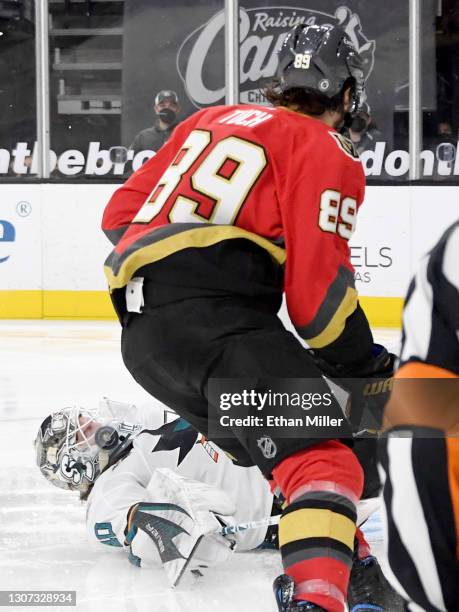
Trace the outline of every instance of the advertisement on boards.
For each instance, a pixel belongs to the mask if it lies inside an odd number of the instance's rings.
[[[410,188],[398,187],[376,187],[367,189],[364,203],[359,210],[356,230],[350,241],[351,261],[354,267],[356,287],[361,295],[372,296],[401,297],[405,295],[412,272],[411,257],[411,243],[412,237]]]
[[[41,218],[40,195],[37,186],[2,185],[2,205],[0,213],[0,291],[10,290],[37,289],[41,288],[42,276],[41,235]]]
[[[408,107],[408,4],[390,0],[382,4],[356,0],[309,0],[303,3],[284,1],[276,3],[241,0],[240,5],[240,102],[263,103],[260,90],[275,74],[277,66],[276,52],[289,30],[298,24],[341,25],[363,58],[367,89],[367,102],[384,140],[392,150],[393,119],[395,110]],[[124,142],[131,142],[136,132],[146,126],[142,123],[150,116],[153,98],[159,90],[170,89],[177,91],[183,116],[205,106],[224,103],[224,14],[222,0],[198,3],[185,0],[167,3],[167,11],[162,3],[151,3],[146,0],[126,0],[125,7],[122,135]],[[430,19],[423,20],[423,74],[425,87],[423,102],[428,108],[435,105],[434,33]],[[434,14],[434,2],[428,0],[423,5],[424,15]],[[162,24],[154,36],[148,35],[152,24]]]

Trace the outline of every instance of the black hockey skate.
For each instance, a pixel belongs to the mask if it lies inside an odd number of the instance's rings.
[[[279,612],[325,612],[324,609],[310,602],[293,600],[294,588],[294,583],[292,578],[284,574],[282,574],[274,580],[273,589]]]
[[[359,561],[355,556],[351,572],[348,593],[348,604],[350,612],[402,612],[406,609],[404,601],[391,586],[385,577],[376,558],[372,556],[369,556]]]

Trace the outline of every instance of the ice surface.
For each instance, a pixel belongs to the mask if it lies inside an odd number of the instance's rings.
[[[53,410],[76,403],[88,408],[95,407],[104,395],[120,401],[139,403],[151,400],[129,375],[122,362],[119,347],[119,325],[110,322],[0,321],[0,590],[77,590],[77,607],[62,610],[126,612],[164,612],[201,611],[274,612],[275,606],[271,591],[272,579],[282,571],[279,556],[276,552],[237,553],[225,567],[206,570],[205,575],[179,590],[172,591],[167,587],[162,569],[140,569],[130,565],[124,552],[101,545],[88,545],[84,528],[85,510],[77,495],[48,486],[35,467],[32,443],[41,420]],[[365,527],[377,553],[381,546],[381,532],[378,517],[374,517]],[[397,349],[399,333],[389,330],[378,330],[375,338],[392,349]],[[21,607],[14,610],[37,610],[37,608]]]

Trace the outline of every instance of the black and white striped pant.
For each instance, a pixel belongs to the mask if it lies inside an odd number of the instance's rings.
[[[408,610],[434,612],[459,610],[459,572],[458,549],[459,513],[459,438],[446,439],[439,430],[415,427],[405,428],[393,428],[381,441],[380,452],[380,471],[383,482],[383,520],[386,530],[386,551],[392,585],[410,602]]]

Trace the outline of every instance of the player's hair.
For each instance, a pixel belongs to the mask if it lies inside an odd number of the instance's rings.
[[[313,116],[319,116],[328,111],[334,111],[344,113],[344,93],[350,86],[352,90],[355,86],[355,78],[349,77],[344,83],[339,93],[332,97],[327,96],[316,89],[295,87],[284,90],[275,82],[264,90],[264,94],[268,101],[275,106],[284,106],[286,107],[297,106],[299,112]]]

